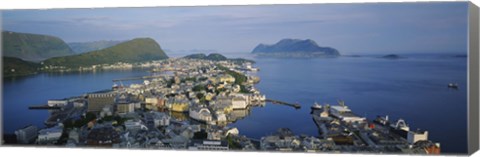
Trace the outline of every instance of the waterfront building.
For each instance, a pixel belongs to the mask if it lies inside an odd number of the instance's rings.
[[[85,106],[85,101],[83,100],[77,100],[73,102],[73,106],[76,108],[81,108]]]
[[[219,123],[226,123],[228,119],[227,118],[226,114],[222,112],[216,112],[216,117],[217,117],[216,121]]]
[[[68,101],[66,100],[57,100],[53,99],[55,100],[48,100],[48,106],[53,107],[63,107],[67,105],[68,103]]]
[[[100,112],[105,106],[114,104],[115,102],[116,93],[110,92],[108,93],[94,93],[88,94],[88,98],[87,99],[88,103],[87,112]]]
[[[25,127],[16,131],[15,132],[16,137],[17,139],[17,143],[23,144],[27,144],[32,142],[37,138],[38,132],[38,128],[36,126],[32,125],[29,125]]]
[[[398,119],[396,123],[394,123],[390,124],[390,127],[394,129],[401,130],[403,130],[407,132],[411,130],[410,129],[409,127],[403,119]]]
[[[257,94],[255,94],[255,93],[251,95],[250,101],[265,101],[266,100],[266,96],[265,95]]]
[[[212,114],[208,108],[204,107],[191,107],[189,111],[189,116],[194,119],[200,121],[204,122],[208,122],[212,121]]]
[[[238,96],[233,98],[232,99],[232,108],[235,109],[243,109],[247,108],[248,104],[246,98],[244,97]]]
[[[409,144],[413,144],[417,142],[418,141],[427,141],[428,139],[428,131],[418,130],[414,131],[408,131],[408,133],[407,138],[406,138]]]
[[[360,117],[354,114],[347,106],[341,105],[337,105],[335,106],[331,106],[330,109],[330,114],[335,117],[345,122],[350,123],[356,122],[361,123],[366,121],[366,118],[364,117]]]
[[[215,111],[220,111],[225,113],[226,114],[227,114],[233,111],[233,109],[232,100],[227,97],[219,96],[217,96],[217,99],[213,102],[211,102],[212,109]]]
[[[248,115],[250,111],[249,109],[236,109],[238,110],[233,110],[229,115],[228,113],[228,117],[227,119],[232,122],[235,121],[242,119]]]
[[[234,136],[238,136],[239,134],[239,130],[235,127],[231,128],[225,128],[226,132],[225,131],[225,136],[233,135]]]
[[[60,138],[63,132],[63,127],[62,127],[58,125],[57,126],[50,128],[43,129],[39,131],[38,137],[37,139],[37,143],[42,144],[52,143],[56,143]]]

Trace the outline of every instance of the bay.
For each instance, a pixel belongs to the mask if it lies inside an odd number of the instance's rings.
[[[406,58],[394,60],[372,57],[349,57],[302,59],[257,58],[245,53],[238,54],[224,54],[229,57],[241,57],[255,60],[256,64],[261,70],[255,74],[262,79],[256,86],[268,98],[301,104],[302,108],[298,110],[287,106],[268,104],[264,107],[253,108],[248,116],[230,125],[238,128],[241,134],[254,138],[259,138],[273,133],[279,128],[290,128],[295,134],[318,135],[318,131],[310,115],[310,107],[314,102],[336,104],[338,100],[343,100],[354,112],[371,120],[378,115],[389,115],[390,119],[395,120],[402,117],[409,124],[412,129],[419,128],[429,131],[429,139],[435,142],[441,142],[442,153],[467,153],[467,58],[455,57],[448,57],[441,55],[411,55]],[[44,104],[50,99],[59,99],[111,88],[113,79],[150,75],[145,71],[106,71],[94,73],[84,73],[42,74],[12,79],[3,79],[3,131],[7,133],[13,133],[13,131],[29,124],[41,126],[48,116],[48,112],[40,110],[28,110],[28,106]],[[447,84],[452,82],[459,84],[459,90],[454,90],[447,88]]]

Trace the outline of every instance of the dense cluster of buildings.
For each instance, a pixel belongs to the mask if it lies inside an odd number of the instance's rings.
[[[34,126],[30,126],[20,129],[16,133],[18,142],[26,144],[31,143],[48,145],[53,144],[71,147],[86,146],[93,146],[123,148],[189,149],[198,150],[229,150],[228,144],[233,142],[244,145],[247,149],[255,148],[248,138],[240,137],[238,129],[229,127],[226,125],[248,115],[250,107],[264,105],[265,96],[255,89],[254,84],[259,81],[258,77],[248,75],[252,70],[251,63],[247,62],[198,60],[194,59],[170,59],[145,65],[147,67],[154,67],[152,75],[147,78],[141,77],[137,79],[144,82],[127,85],[123,85],[124,80],[116,80],[112,89],[90,93],[77,97],[59,100],[48,100],[48,107],[55,107],[57,110],[51,110],[51,117],[45,121],[48,127],[40,130]],[[124,66],[130,66],[126,64],[118,64]]]
[[[51,111],[51,117],[45,121],[47,128],[41,129],[34,126],[28,126],[16,131],[17,142],[22,144],[63,145],[70,147],[92,146],[97,147],[161,149],[214,150],[259,150],[323,152],[414,153],[436,154],[440,152],[439,144],[428,141],[428,131],[411,130],[402,119],[392,124],[387,117],[379,117],[370,123],[365,117],[358,116],[354,113],[342,102],[337,105],[316,105],[312,107],[312,116],[319,130],[319,136],[295,135],[289,128],[281,128],[274,134],[257,139],[252,139],[240,134],[239,129],[227,125],[247,116],[251,107],[265,105],[266,98],[254,86],[260,78],[249,74],[259,69],[252,67],[251,62],[225,61],[215,61],[191,59],[169,59],[167,60],[151,62],[137,65],[146,68],[151,68],[152,76],[114,80],[115,83],[111,90],[100,91],[62,100],[49,100],[47,106],[56,109]],[[114,65],[105,65],[101,68],[113,69],[132,68],[132,64],[122,63]],[[122,83],[128,80],[141,80],[144,82],[126,85]]]

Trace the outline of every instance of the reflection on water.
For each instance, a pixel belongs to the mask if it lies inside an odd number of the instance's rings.
[[[169,112],[169,114],[174,120],[179,121],[185,121],[190,120],[189,117],[188,113],[180,112]]]
[[[302,104],[302,109],[296,110],[287,106],[267,104],[263,107],[252,107],[247,110],[235,110],[229,114],[229,126],[237,127],[240,133],[249,137],[256,138],[271,134],[279,128],[289,127],[294,133],[318,136],[318,130],[311,118],[309,106],[315,102],[324,103],[335,103],[338,99],[345,100],[352,111],[373,120],[378,115],[388,115],[393,119],[404,118],[412,128],[428,129],[430,139],[442,143],[442,152],[459,153],[466,153],[467,139],[467,115],[467,62],[467,58],[437,57],[421,57],[409,56],[405,59],[389,60],[370,57],[343,57],[332,59],[283,59],[253,58],[256,62],[255,66],[261,68],[257,74],[262,81],[255,87],[269,98]],[[135,77],[149,75],[147,71],[106,71],[89,73],[42,74],[3,80],[3,124],[5,132],[10,133],[29,124],[42,126],[49,112],[36,110],[28,110],[29,105],[45,104],[49,99],[60,99],[111,88],[113,79]],[[187,113],[167,113],[176,120],[197,123],[189,118]],[[450,82],[458,83],[459,90],[450,90],[446,88]],[[243,57],[241,56],[227,56],[231,57]]]

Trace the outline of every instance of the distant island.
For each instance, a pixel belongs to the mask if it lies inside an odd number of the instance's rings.
[[[271,45],[264,44],[260,44],[253,49],[252,53],[258,56],[277,57],[292,57],[297,58],[318,57],[336,57],[341,55],[336,49],[328,47],[321,47],[314,41],[310,39],[303,40],[297,39],[283,39],[275,44]]]
[[[75,53],[79,54],[81,53],[88,52],[92,51],[99,50],[113,46],[114,46],[123,42],[125,42],[126,41],[108,40],[100,40],[100,41],[82,42],[75,42],[67,43]]]
[[[162,49],[166,52],[168,53],[172,53],[189,54],[195,54],[207,52],[212,53],[218,53],[218,51],[213,49],[184,49],[178,50],[166,49]]]
[[[344,57],[353,57],[357,58],[360,57],[364,57],[360,55],[341,55]]]
[[[188,55],[182,58],[189,59],[199,59],[203,60],[220,61],[231,61],[239,63],[247,62],[254,63],[256,63],[252,60],[251,60],[240,58],[230,58],[230,59],[221,54],[217,53],[212,53],[208,55],[207,55],[203,53],[196,53],[198,54],[194,54]]]
[[[381,57],[379,58],[390,59],[397,59],[406,58],[395,54],[389,54]]]
[[[14,57],[24,60],[34,61],[38,61],[53,57],[72,55],[74,53],[70,47],[61,39],[55,36],[35,34],[14,32],[10,31],[2,31],[2,48],[3,56]]]
[[[202,53],[198,53],[196,54],[188,55],[182,58],[193,59],[198,59],[209,60],[218,61],[227,60],[227,57],[224,56],[220,54],[216,53],[212,53],[207,56],[207,55]]]
[[[124,42],[114,46],[100,50],[93,51],[80,54],[61,57],[56,57],[48,59],[43,62],[44,66],[51,66],[56,67],[60,66],[68,68],[73,68],[86,67],[95,65],[106,64],[113,64],[119,62],[127,63],[131,63],[149,61],[156,60],[167,59],[168,57],[161,48],[159,44],[154,40],[150,38],[137,38],[132,40]]]

